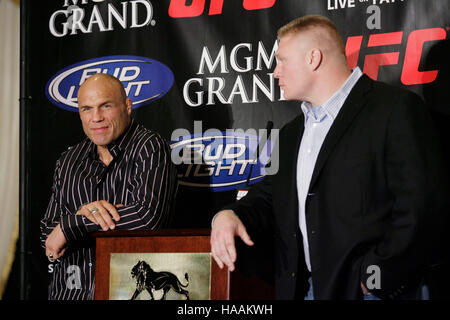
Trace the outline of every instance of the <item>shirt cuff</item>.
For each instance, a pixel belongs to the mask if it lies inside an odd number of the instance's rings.
[[[80,215],[75,215],[71,214],[69,215],[65,215],[61,216],[60,225],[61,229],[65,236],[68,243],[77,241],[82,240],[86,237],[88,233],[96,231],[100,228],[99,227],[85,218],[84,216]]]

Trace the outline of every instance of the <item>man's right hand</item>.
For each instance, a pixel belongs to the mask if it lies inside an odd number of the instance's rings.
[[[220,268],[222,269],[225,264],[232,272],[234,269],[234,263],[236,260],[236,250],[234,237],[238,236],[242,239],[244,243],[250,246],[253,246],[253,242],[246,231],[246,229],[242,222],[232,210],[225,210],[218,212],[214,219],[211,234],[211,252],[214,259]]]
[[[120,204],[115,206],[104,200],[99,200],[101,201],[96,201],[83,205],[76,214],[85,216],[89,220],[97,225],[100,225],[103,230],[106,231],[110,229],[112,230],[116,227],[114,221],[120,221],[120,216],[116,208],[124,206]],[[97,209],[94,211],[92,210]]]

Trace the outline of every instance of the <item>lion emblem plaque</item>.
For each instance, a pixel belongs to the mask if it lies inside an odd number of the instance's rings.
[[[211,257],[209,253],[112,253],[110,263],[110,291],[109,298],[112,300],[171,300],[206,300],[210,299],[210,279]]]
[[[165,300],[168,291],[172,289],[176,292],[185,296],[188,301],[189,299],[189,292],[183,289],[189,285],[188,273],[185,273],[185,278],[187,282],[184,286],[175,275],[170,272],[164,271],[160,272],[156,272],[151,268],[149,264],[144,261],[140,261],[132,268],[131,273],[132,277],[136,279],[136,289],[131,299],[131,300],[135,300],[140,293],[145,290],[150,294],[152,300],[154,300],[153,290],[157,291],[159,290],[163,290],[163,295],[161,300]]]

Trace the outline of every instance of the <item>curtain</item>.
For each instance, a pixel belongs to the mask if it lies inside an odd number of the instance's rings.
[[[20,10],[19,1],[7,0],[0,0],[0,125],[0,202],[1,206],[0,217],[0,297],[2,297],[9,275],[13,261],[18,237],[19,179],[19,77],[20,55]]]

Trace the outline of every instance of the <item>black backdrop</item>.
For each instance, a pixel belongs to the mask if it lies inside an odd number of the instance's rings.
[[[277,130],[300,112],[299,103],[284,101],[273,77],[275,62],[272,58],[278,28],[296,17],[307,14],[323,14],[334,20],[344,37],[350,65],[359,67],[373,78],[408,88],[422,96],[435,117],[447,156],[450,149],[448,136],[449,96],[448,35],[450,21],[448,0],[406,0],[402,1],[374,0],[283,0],[145,0],[117,1],[59,0],[55,1],[23,1],[21,9],[27,12],[21,23],[27,39],[23,56],[22,97],[31,97],[23,109],[26,137],[22,154],[27,164],[22,172],[27,176],[22,208],[22,252],[25,258],[26,288],[23,298],[42,299],[46,297],[46,286],[51,268],[39,245],[39,222],[47,206],[55,161],[63,151],[84,137],[77,112],[63,102],[53,99],[51,92],[67,98],[71,85],[77,91],[81,71],[65,75],[61,72],[80,66],[86,68],[88,62],[96,62],[97,66],[111,74],[116,67],[123,71],[125,64],[106,65],[106,59],[121,56],[146,59],[155,65],[163,65],[144,74],[144,62],[135,63],[143,72],[134,80],[151,81],[141,87],[163,93],[134,109],[134,117],[146,126],[161,133],[169,141],[175,129],[183,128],[194,134],[194,121],[202,121],[202,131],[215,128],[222,132],[228,129],[263,129],[269,119]],[[180,183],[176,205],[176,215],[172,227],[209,227],[212,215],[223,205],[235,199],[235,183],[226,188],[214,188],[214,178],[207,177],[205,186],[186,186],[196,181],[192,174],[185,176],[186,167],[180,166]],[[6,296],[15,296],[19,266],[17,258]],[[234,170],[232,178],[226,177],[218,182],[244,179],[248,171],[240,175]],[[171,73],[174,78],[158,83],[158,79]],[[48,86],[58,75],[62,79],[59,85]],[[123,76],[132,76],[134,68]]]

